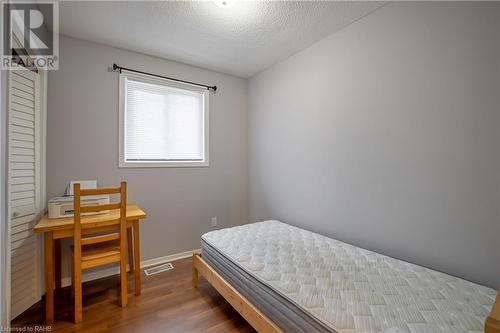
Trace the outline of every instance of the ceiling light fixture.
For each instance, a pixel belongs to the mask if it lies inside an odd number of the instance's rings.
[[[218,7],[223,8],[229,8],[233,6],[235,2],[235,0],[215,0],[213,1]]]

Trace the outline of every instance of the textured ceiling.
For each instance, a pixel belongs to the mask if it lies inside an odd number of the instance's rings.
[[[217,7],[212,1],[165,1],[137,2],[117,1],[103,2],[75,1],[60,3],[61,9],[60,21],[62,34],[73,37],[106,44],[186,63],[242,77],[249,77],[304,48],[375,10],[384,3],[378,2],[285,1],[236,1],[233,7],[225,9]]]

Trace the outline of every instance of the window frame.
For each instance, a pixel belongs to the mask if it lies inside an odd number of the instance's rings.
[[[205,88],[185,83],[178,82],[138,73],[123,70],[119,75],[119,168],[167,168],[172,167],[176,168],[195,167],[209,167],[209,91]],[[203,94],[203,141],[204,159],[200,161],[171,160],[167,161],[127,161],[125,158],[125,134],[126,90],[126,80],[129,79],[146,83],[187,90]]]

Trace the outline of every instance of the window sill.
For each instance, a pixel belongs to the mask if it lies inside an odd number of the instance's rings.
[[[175,162],[177,161],[167,162],[147,162],[141,161],[135,162],[131,162],[119,161],[119,168],[200,168],[209,167],[209,161],[193,162],[187,162],[183,161]]]

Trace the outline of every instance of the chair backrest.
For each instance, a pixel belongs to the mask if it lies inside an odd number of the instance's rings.
[[[79,183],[74,183],[74,246],[75,260],[81,258],[81,249],[83,245],[97,244],[113,240],[120,239],[120,251],[123,251],[126,238],[126,216],[127,194],[127,183],[123,181],[120,187],[110,188],[88,189],[81,189]],[[85,196],[102,195],[111,195],[119,193],[120,201],[103,205],[81,205],[81,197]],[[114,216],[108,220],[99,220],[99,224],[87,223],[82,225],[82,214],[96,212],[110,211],[111,210],[119,210],[119,215]],[[108,231],[105,235],[102,232],[102,226],[105,225]],[[82,237],[82,227],[85,231],[86,237]],[[101,233],[96,236],[92,236],[93,228],[95,230],[94,234]],[[109,233],[114,230],[115,232]]]

